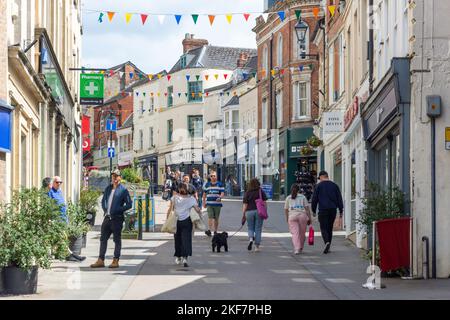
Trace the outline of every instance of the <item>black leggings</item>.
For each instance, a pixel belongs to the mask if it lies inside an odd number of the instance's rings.
[[[318,217],[318,218],[320,225],[321,234],[325,244],[332,241],[333,227],[336,216],[336,210],[338,209],[325,209],[323,210],[319,210]]]
[[[192,256],[192,239],[193,225],[191,220],[192,219],[188,218],[182,221],[177,221],[177,230],[174,236],[175,240],[175,252],[174,257],[185,257]]]

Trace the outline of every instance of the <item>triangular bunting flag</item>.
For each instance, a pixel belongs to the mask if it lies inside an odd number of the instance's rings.
[[[134,76],[133,72],[131,72],[129,73],[130,79],[133,79],[133,75]]]
[[[200,97],[202,97],[202,92],[199,92],[198,95]]]
[[[139,96],[139,92],[136,92],[136,96]]]
[[[139,74],[139,79],[142,79],[142,74]]]
[[[205,80],[208,81],[209,77],[209,75],[205,75]]]
[[[186,75],[186,80],[189,81],[190,79],[190,75]]]
[[[103,18],[104,14],[102,13],[100,13],[98,20],[99,23],[102,23],[103,22]]]
[[[281,21],[284,21],[285,17],[285,12],[283,11],[279,11],[278,14],[280,18]]]
[[[181,97],[181,93],[178,93],[178,97],[180,98]]]
[[[309,67],[310,70],[313,70],[314,65],[312,64],[310,64]]]
[[[250,16],[250,14],[246,13],[248,14],[244,14],[244,18],[247,22]]]
[[[195,24],[196,24],[199,16],[198,14],[192,14],[192,17]]]
[[[300,20],[301,14],[301,10],[295,10],[296,19],[299,20]]]
[[[198,80],[199,82],[200,75],[196,75],[197,82]]]
[[[120,79],[121,78],[124,76],[124,72],[119,72]]]
[[[165,19],[165,15],[158,15],[158,19],[161,25],[162,24],[163,24]]]
[[[143,25],[144,25],[148,17],[148,15],[144,14],[139,15],[141,16],[141,20]]]
[[[160,97],[160,92],[159,93],[158,91],[157,96]]]
[[[217,81],[219,76],[220,75],[216,74],[214,75],[214,76]]]
[[[208,15],[211,27],[213,24],[215,19],[215,15]]]
[[[186,98],[188,95],[188,93],[185,93]]]
[[[168,95],[167,91],[165,94],[166,98]]]
[[[232,14],[228,14],[227,13],[226,18],[229,24],[231,24],[232,20]]]
[[[109,70],[109,75],[110,77],[113,76],[114,73],[113,70]]]
[[[194,99],[195,96],[195,93],[193,92],[192,91],[191,95]]]
[[[224,74],[224,79],[226,80],[228,76],[228,74]]]
[[[152,98],[154,96],[154,92],[152,92],[150,94]]]
[[[127,25],[129,23],[133,14],[131,13],[126,13],[125,15]]]
[[[146,93],[144,91],[143,94],[144,98],[146,95]]]
[[[273,69],[271,71],[272,76],[274,76],[276,71]]]
[[[171,75],[167,75],[167,78],[169,82],[171,78]]]
[[[230,92],[227,92],[227,96],[231,95],[230,94]]]
[[[157,75],[158,79],[161,79],[163,77],[161,76],[163,75],[159,74]]]
[[[280,71],[281,75],[284,75],[285,71],[285,69],[281,69]]]
[[[336,7],[335,5],[332,5],[328,6],[328,8],[332,17],[333,17],[335,13]]]
[[[209,92],[207,92],[205,93],[207,97],[209,96]]]
[[[252,74],[253,77],[256,77],[256,73],[254,71]]]
[[[261,74],[263,78],[266,77],[266,70],[262,70],[261,73]]]
[[[153,76],[152,74],[148,74],[149,81],[150,80],[152,80]]]
[[[220,96],[223,96],[225,94],[222,92],[221,91]]]
[[[313,13],[315,17],[316,18],[317,18],[319,13],[320,9],[319,7],[315,7],[314,9],[313,7]]]
[[[121,95],[124,97],[126,96],[126,93],[122,91]]]
[[[233,96],[236,96],[237,94],[235,90],[233,93]]]
[[[303,72],[304,68],[304,66],[302,65],[299,66],[299,71],[302,72]]]
[[[175,18],[178,25],[180,24],[180,21],[182,17],[182,15],[175,15]]]
[[[262,16],[264,20],[264,22],[267,22],[269,15],[269,13],[263,13]]]
[[[111,22],[115,14],[115,12],[107,12],[109,22],[110,21]]]

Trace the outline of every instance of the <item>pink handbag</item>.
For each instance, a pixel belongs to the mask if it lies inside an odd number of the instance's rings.
[[[268,217],[267,209],[263,199],[262,196],[261,187],[259,190],[259,198],[255,200],[256,205],[258,214],[263,220],[267,219]]]

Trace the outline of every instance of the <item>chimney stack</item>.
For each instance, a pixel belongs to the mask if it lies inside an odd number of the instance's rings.
[[[208,40],[202,39],[194,39],[194,35],[192,34],[186,33],[185,36],[184,40],[182,41],[183,49],[183,53],[186,53],[193,49],[204,46],[209,44]]]
[[[248,60],[249,56],[248,53],[243,52],[242,54],[241,52],[237,61],[237,68],[243,68],[246,64]]]

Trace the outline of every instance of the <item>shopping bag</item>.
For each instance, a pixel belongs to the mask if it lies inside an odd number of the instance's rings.
[[[194,230],[197,231],[204,231],[208,230],[208,228],[202,218],[200,216],[200,219],[193,222]]]
[[[314,245],[314,228],[311,226],[310,225],[308,239],[308,244],[310,245]]]
[[[175,234],[177,229],[177,218],[176,214],[172,211],[166,221],[161,228],[161,232],[165,232]]]
[[[336,231],[341,231],[342,229],[342,217],[341,219],[339,215],[338,214],[334,222],[333,226],[333,230]]]
[[[264,220],[268,218],[268,215],[266,206],[262,197],[262,193],[260,188],[259,190],[259,198],[255,200],[256,205],[258,214],[260,218],[261,218]]]

